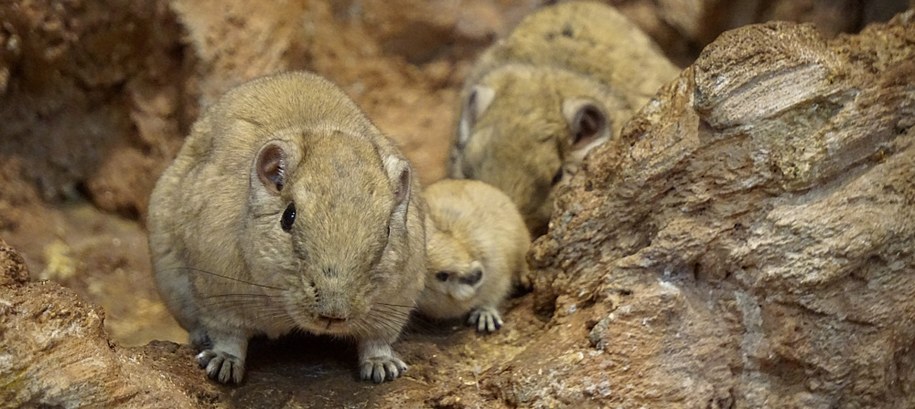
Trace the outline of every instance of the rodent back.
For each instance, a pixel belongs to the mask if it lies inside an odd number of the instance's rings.
[[[655,42],[613,7],[597,2],[569,2],[542,8],[521,20],[508,36],[500,40],[484,52],[468,76],[462,95],[462,99],[468,95],[470,86],[488,72],[506,64],[524,64],[542,67],[550,66],[578,73],[591,77],[607,86],[618,89],[631,105],[640,106],[662,85],[673,78],[679,70],[665,58]]]

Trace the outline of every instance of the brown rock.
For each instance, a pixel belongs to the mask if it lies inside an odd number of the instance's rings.
[[[684,66],[692,62],[704,47],[725,31],[750,24],[771,21],[787,21],[812,23],[828,39],[840,34],[856,32],[868,24],[885,21],[912,6],[912,1],[900,0],[735,0],[730,1],[712,0],[603,0],[614,5],[635,22],[661,46],[672,60]]]
[[[0,286],[11,286],[26,284],[30,279],[29,272],[24,260],[20,254],[0,238]]]
[[[0,104],[0,162],[21,158],[28,164],[23,167],[23,177],[38,188],[43,198],[55,200],[74,197],[81,191],[103,209],[135,217],[145,211],[148,194],[163,164],[180,143],[177,118],[179,114],[177,96],[182,88],[180,29],[165,1],[135,2],[123,0],[88,1],[75,0],[63,2],[27,1],[0,3],[0,46]],[[150,112],[149,105],[160,105],[159,112]]]
[[[811,27],[782,23],[754,26],[725,33],[705,50],[700,58],[627,125],[619,144],[591,153],[586,172],[559,201],[550,233],[536,243],[531,260],[541,271],[539,307],[555,311],[553,338],[577,337],[588,329],[591,348],[570,348],[566,353],[583,352],[586,364],[551,367],[550,375],[527,382],[496,375],[492,383],[516,399],[533,395],[532,405],[595,402],[593,394],[543,394],[557,380],[587,386],[586,376],[601,376],[611,392],[596,400],[603,405],[683,407],[911,407],[914,403],[908,386],[915,375],[910,347],[915,338],[915,327],[908,318],[915,309],[915,252],[915,92],[910,85],[915,77],[915,12],[907,12],[887,26],[867,28],[862,34],[825,41]],[[521,360],[508,363],[528,374],[540,366]]]
[[[109,340],[103,328],[104,313],[96,307],[82,301],[71,291],[51,282],[26,282],[24,272],[26,268],[17,253],[0,241],[0,346],[0,400],[4,407],[159,407],[165,406],[180,408],[211,407],[219,400],[214,387],[205,383],[186,384],[177,374],[189,374],[193,371],[190,348],[168,343],[154,343],[142,349],[122,349]],[[200,401],[205,396],[210,396],[210,401]]]

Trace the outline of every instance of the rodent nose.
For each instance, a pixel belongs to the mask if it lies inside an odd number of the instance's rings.
[[[470,285],[474,285],[478,283],[482,279],[483,271],[479,268],[472,271],[471,274],[461,279],[464,284]]]

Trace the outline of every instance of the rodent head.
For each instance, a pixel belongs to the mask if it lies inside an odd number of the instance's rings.
[[[428,234],[429,245],[427,246],[428,262],[427,267],[426,288],[444,296],[448,296],[459,302],[467,302],[473,299],[484,280],[486,272],[481,262],[468,253],[463,246],[446,232],[433,232]]]
[[[610,139],[612,131],[607,104],[612,102],[603,86],[580,75],[555,69],[508,65],[487,74],[465,92],[457,133],[451,152],[449,170],[451,177],[482,180],[504,191],[518,207],[530,231],[536,235],[544,232],[552,210],[552,193],[570,174],[574,174],[588,151]]]
[[[241,233],[247,246],[243,252],[248,269],[260,282],[277,288],[285,311],[300,328],[313,332],[357,336],[365,328],[379,302],[378,295],[398,283],[397,275],[407,245],[407,214],[410,202],[412,171],[406,160],[395,155],[385,156],[368,138],[333,129],[290,129],[260,146],[251,163],[247,216]]]

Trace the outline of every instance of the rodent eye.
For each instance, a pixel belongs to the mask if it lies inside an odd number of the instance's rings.
[[[447,272],[443,271],[440,271],[435,274],[435,278],[443,282],[447,281],[449,277],[449,275]]]
[[[562,179],[564,172],[562,168],[560,168],[553,177],[552,182],[551,180],[551,185],[554,186],[559,183]]]
[[[282,215],[281,220],[281,228],[288,233],[291,229],[296,217],[296,209],[294,203],[290,203],[285,210]]]

